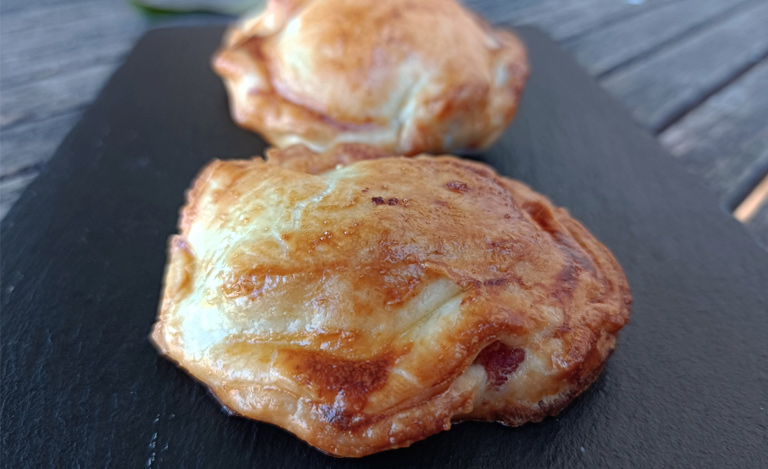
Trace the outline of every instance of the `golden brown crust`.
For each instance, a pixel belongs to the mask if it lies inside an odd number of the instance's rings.
[[[232,27],[213,61],[215,71],[224,79],[230,98],[231,113],[236,123],[262,134],[271,144],[281,147],[302,143],[314,150],[325,150],[343,142],[366,142],[395,154],[411,155],[423,152],[433,153],[490,147],[514,116],[528,72],[525,50],[518,38],[508,31],[494,29],[453,0],[270,0],[265,11]]]
[[[629,318],[630,293],[624,274],[610,252],[566,212],[520,182],[501,177],[485,165],[448,156],[404,158],[383,156],[377,149],[348,144],[318,155],[303,147],[268,151],[269,160],[213,162],[200,174],[189,193],[178,236],[172,238],[163,301],[152,337],[159,350],[207,385],[229,409],[241,415],[277,424],[322,450],[339,456],[361,456],[382,450],[403,447],[450,427],[452,420],[496,420],[511,426],[536,421],[559,411],[596,379],[614,348],[618,332]]]

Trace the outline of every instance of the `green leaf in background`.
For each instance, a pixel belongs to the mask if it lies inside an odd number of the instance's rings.
[[[155,19],[188,14],[214,14],[234,16],[240,16],[248,12],[264,6],[267,0],[159,0],[154,1],[150,0],[127,0],[131,5],[143,15],[149,18]]]

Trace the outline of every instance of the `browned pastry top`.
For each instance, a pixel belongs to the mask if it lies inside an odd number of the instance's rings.
[[[453,0],[271,0],[265,11],[234,26],[214,60],[214,69],[226,81],[234,121],[261,134],[273,144],[281,147],[302,143],[315,150],[323,150],[341,142],[365,142],[398,154],[434,153],[487,147],[495,140],[514,115],[528,71],[524,46],[511,32],[494,29]]]
[[[172,239],[163,303],[152,337],[159,349],[212,389],[225,405],[239,414],[280,425],[324,451],[341,456],[358,456],[407,445],[450,427],[451,421],[467,419],[496,420],[512,425],[539,420],[560,410],[596,378],[614,347],[618,330],[628,321],[630,296],[625,276],[611,253],[567,213],[520,182],[501,177],[485,165],[450,156],[405,158],[386,156],[379,150],[361,145],[344,145],[320,155],[301,147],[269,151],[267,160],[214,161],[197,178],[184,207],[180,234]]]

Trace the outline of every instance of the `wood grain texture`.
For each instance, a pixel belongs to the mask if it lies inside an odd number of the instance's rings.
[[[47,67],[55,71],[71,68],[77,68],[83,63],[82,58],[87,56],[89,64],[108,57],[112,63],[117,58],[112,55],[111,45],[117,42],[122,43],[122,50],[130,48],[134,39],[145,29],[145,23],[126,2],[115,0],[100,1],[85,0],[70,2],[57,2],[47,6],[36,2],[23,2],[27,6],[4,11],[0,18],[0,37],[4,46],[1,60],[0,83],[4,89],[38,79],[40,71]],[[8,2],[4,2],[4,8],[8,7]]]
[[[111,65],[114,69],[131,48],[135,40],[143,30],[139,26],[122,31],[118,30],[102,39],[71,38],[68,44],[64,41],[51,44],[42,44],[3,55],[0,76],[0,86],[11,93],[15,87],[27,85],[38,80],[54,77],[63,77],[70,73],[75,73],[82,68],[87,68],[100,64]],[[75,46],[80,43],[80,47]]]
[[[729,86],[713,96],[661,134],[659,139],[686,169],[700,178],[707,187],[719,195],[730,206],[735,199],[743,197],[752,187],[743,188],[744,184],[754,186],[754,176],[760,177],[764,167],[768,169],[768,60],[764,60]],[[742,191],[740,196],[732,197],[732,193]]]
[[[23,189],[34,177],[81,115],[146,26],[146,22],[136,14],[124,0],[41,1],[32,2],[5,1],[0,8],[0,42],[3,48],[0,57],[0,146],[2,150],[0,166],[0,218],[4,215]]]
[[[16,176],[7,180],[0,180],[0,219],[4,218],[5,215],[19,197],[28,184],[32,182],[36,178],[39,173],[36,169]]]
[[[55,76],[65,75],[69,72],[103,63],[115,66],[146,26],[144,21],[124,3],[115,5],[110,2],[100,3],[85,2],[58,5],[49,9],[32,9],[3,14],[0,18],[0,38],[5,46],[0,61],[0,85],[5,93],[13,93],[16,86],[26,86],[33,82]]]
[[[520,15],[523,11],[550,11],[563,3],[563,0],[511,0],[507,1],[491,0],[458,0],[462,3],[492,22],[498,23],[510,18]]]
[[[93,100],[105,81],[114,72],[114,65],[110,63],[97,64],[88,67],[76,69],[68,73],[52,76],[23,85],[14,87],[4,99],[2,109],[0,113],[0,129],[5,129],[21,123],[27,123],[37,121],[53,115],[58,115],[74,109],[82,108]]]
[[[618,20],[605,27],[590,31],[572,41],[566,41],[565,46],[588,71],[594,75],[600,75],[610,71],[678,37],[703,24],[722,18],[722,14],[739,5],[745,4],[746,0],[686,0],[679,2],[667,3],[657,8],[647,10],[630,17]]]
[[[43,10],[53,8],[66,3],[69,4],[78,4],[83,5],[87,3],[94,3],[100,0],[36,0],[33,2],[26,0],[5,0],[0,3],[0,13],[4,15],[9,13],[29,10],[31,7],[37,10]],[[103,0],[106,2],[115,0]],[[31,6],[32,2],[35,4]]]
[[[603,79],[601,84],[628,107],[639,122],[654,133],[661,130],[682,114],[694,107],[710,93],[716,90],[740,72],[763,58],[768,50],[768,2],[759,2],[733,16],[702,30],[668,47],[644,61],[625,67]]]
[[[533,24],[547,32],[550,36],[559,41],[571,39],[589,30],[598,28],[611,23],[672,2],[676,0],[647,0],[636,2],[608,0],[574,0],[555,3],[548,3],[538,8],[522,11],[515,15],[504,16],[498,19],[513,25],[528,24]]]
[[[68,132],[75,124],[82,114],[82,107],[38,121],[20,124],[4,132],[0,137],[2,145],[2,173],[0,180],[5,180],[23,172],[26,168],[39,166],[50,158],[59,142],[61,142]]]

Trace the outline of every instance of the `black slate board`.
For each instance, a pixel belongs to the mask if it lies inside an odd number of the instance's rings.
[[[519,29],[529,48],[533,72],[515,122],[497,145],[479,157],[505,174],[519,178],[567,208],[611,248],[627,272],[635,300],[631,322],[620,335],[619,347],[597,383],[559,417],[513,429],[494,424],[466,423],[407,448],[354,461],[324,456],[279,428],[225,415],[204,388],[156,354],[147,340],[159,297],[168,236],[173,233],[183,194],[194,175],[211,158],[245,157],[263,151],[259,138],[234,126],[228,118],[224,89],[207,64],[223,30],[218,28],[156,30],[145,36],[47,166],[8,215],[2,227],[2,462],[10,467],[303,467],[402,466],[431,467],[762,466],[768,461],[768,257],[737,222],[718,208],[717,200],[676,167],[672,160],[551,41],[533,29]]]

